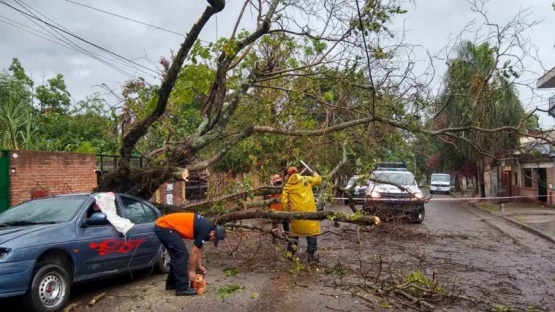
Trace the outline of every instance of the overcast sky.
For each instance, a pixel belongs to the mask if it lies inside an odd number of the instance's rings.
[[[69,90],[75,102],[94,92],[105,93],[99,86],[103,83],[116,90],[126,79],[138,75],[156,82],[155,63],[163,56],[167,57],[179,47],[183,37],[172,32],[185,33],[200,15],[206,6],[206,0],[166,0],[162,1],[146,0],[71,0],[76,2],[159,27],[168,31],[157,29],[81,6],[66,0],[0,0],[0,68],[7,69],[13,57],[17,57],[27,72],[37,84],[59,73],[63,74]],[[480,16],[470,10],[470,6],[465,0],[415,0],[415,4],[403,5],[410,12],[397,20],[395,27],[406,29],[406,41],[419,46],[416,56],[424,58],[426,51],[432,54],[438,53],[453,40],[469,22],[475,19],[481,24]],[[538,25],[526,33],[535,47],[542,64],[530,58],[524,62],[528,72],[518,81],[535,87],[535,81],[548,69],[555,67],[555,12],[551,6],[552,0],[490,0],[486,6],[490,20],[503,25],[521,10],[530,8],[528,21],[540,21]],[[201,34],[201,40],[212,41],[221,36],[228,36],[243,0],[229,0],[225,10],[210,21]],[[519,87],[520,94],[524,107],[529,110],[537,106],[547,110],[547,98],[555,92],[542,90],[532,93],[529,88]],[[117,54],[111,56],[61,31],[57,33],[46,25],[1,3],[6,3],[30,15],[34,15],[51,24],[75,34],[81,38]],[[81,52],[74,46],[69,47],[52,42],[51,35],[79,44],[87,53],[94,52],[110,64],[117,66],[122,73]],[[542,127],[551,127],[555,125],[555,119],[541,114]],[[131,60],[134,64],[120,58]]]

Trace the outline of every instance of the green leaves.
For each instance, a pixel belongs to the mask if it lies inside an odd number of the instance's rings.
[[[47,80],[47,85],[42,85],[37,87],[36,92],[36,98],[39,99],[41,112],[54,113],[66,113],[71,103],[70,94],[67,90],[65,82],[62,74],[59,74],[54,77]]]
[[[232,284],[230,285],[229,285],[221,287],[217,290],[218,296],[220,299],[224,300],[231,295],[236,292],[242,291],[245,287],[243,286]]]
[[[224,271],[225,275],[228,276],[234,276],[238,274],[239,272],[240,271],[236,268],[230,268],[225,270]]]
[[[30,137],[33,124],[32,89],[33,83],[31,79],[26,75],[24,70],[17,58],[14,58],[9,68],[9,72],[3,71],[0,75],[0,147],[13,149],[26,148],[30,148]]]
[[[67,90],[63,76],[59,74],[52,78],[47,80],[47,84],[37,87],[36,96],[32,92],[33,81],[26,75],[22,65],[14,58],[8,72],[4,71],[0,76],[0,147],[14,149],[22,148],[39,150],[60,151],[71,151],[89,153],[108,153],[112,154],[117,151],[118,133],[118,126],[111,111],[106,108],[100,96],[96,94],[78,102],[76,106],[71,106],[70,94]],[[32,106],[32,101],[33,95],[39,100],[39,110]]]

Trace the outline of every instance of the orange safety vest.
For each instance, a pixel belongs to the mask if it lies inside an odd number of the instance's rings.
[[[156,220],[155,224],[160,227],[175,230],[182,238],[187,239],[194,239],[194,219],[195,213],[186,212],[184,213],[173,213],[165,215]]]

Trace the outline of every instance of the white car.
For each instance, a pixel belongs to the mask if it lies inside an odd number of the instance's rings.
[[[419,188],[413,174],[408,171],[400,170],[377,170],[372,172],[370,181],[366,190],[366,197],[362,208],[374,215],[386,218],[395,215],[407,216],[409,220],[416,223],[423,223],[425,212],[424,204],[425,200],[422,192]]]
[[[430,184],[430,194],[439,193],[444,193],[448,195],[450,194],[450,176],[449,174],[441,173],[434,173],[431,175]]]

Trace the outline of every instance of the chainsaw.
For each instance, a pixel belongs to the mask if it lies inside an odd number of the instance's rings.
[[[196,274],[196,275],[194,280],[190,282],[190,288],[194,289],[197,291],[197,295],[202,295],[205,291],[206,286],[205,275],[202,271],[198,270],[197,269]]]

